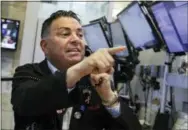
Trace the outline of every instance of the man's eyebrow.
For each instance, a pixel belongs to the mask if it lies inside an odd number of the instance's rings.
[[[70,28],[66,27],[61,27],[57,28],[57,30],[70,30]]]
[[[68,27],[60,27],[56,29],[59,30],[68,30],[66,31],[72,30]],[[83,32],[83,29],[81,28],[77,28],[76,31],[81,32]]]

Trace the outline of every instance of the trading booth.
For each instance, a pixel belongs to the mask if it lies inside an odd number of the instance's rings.
[[[99,49],[104,48],[108,48],[120,46],[126,46],[126,50],[113,56],[115,60],[115,64],[114,66],[115,70],[112,81],[117,92],[124,91],[118,96],[122,96],[133,110],[139,117],[139,112],[141,107],[144,107],[144,119],[140,120],[144,130],[176,130],[175,125],[178,121],[180,117],[176,109],[175,101],[176,95],[174,92],[174,88],[182,89],[188,89],[188,62],[184,61],[176,73],[174,73],[172,65],[177,58],[187,55],[188,49],[188,1],[157,1],[153,2],[141,1],[134,1],[118,13],[115,20],[109,22],[105,16],[93,20],[88,24],[83,26],[84,34],[84,38],[87,44],[86,55],[87,57]],[[1,48],[12,51],[16,50],[20,23],[19,21],[9,19],[1,18]],[[160,65],[145,65],[141,64],[141,59],[139,59],[139,54],[148,50],[153,50],[153,53],[165,52],[164,63]],[[156,116],[153,124],[147,122],[148,120],[148,113],[147,109],[150,109],[150,105],[152,100],[149,95],[153,95],[153,91],[160,91],[161,94]],[[131,83],[134,76],[137,76],[142,87],[142,91],[144,92],[144,102],[139,102],[138,95],[133,93]],[[1,81],[16,80],[15,78],[8,77],[2,77]],[[188,115],[185,119],[188,120]]]

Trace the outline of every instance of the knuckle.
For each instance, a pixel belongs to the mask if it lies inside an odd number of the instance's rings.
[[[114,64],[115,60],[112,58],[110,61],[111,64]]]
[[[112,64],[108,63],[106,64],[106,68],[108,68],[112,66],[110,65]]]

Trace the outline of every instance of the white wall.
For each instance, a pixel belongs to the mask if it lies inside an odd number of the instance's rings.
[[[1,16],[4,18],[8,18],[18,20],[20,21],[19,35],[17,45],[17,49],[14,51],[7,50],[1,49],[1,75],[2,77],[6,77],[6,76],[10,77],[13,75],[15,67],[17,67],[19,64],[21,45],[22,47],[22,41],[25,17],[25,14],[27,2],[26,1],[22,2],[6,1],[2,1],[1,4],[1,11],[2,9]],[[1,112],[1,117],[0,128],[3,129],[13,129],[14,122],[13,121],[13,115],[12,106],[10,102],[11,94],[11,88],[12,90],[11,82],[1,82],[0,86],[1,88],[0,104]]]
[[[40,8],[40,3],[38,2],[28,2],[27,5],[25,21],[24,32],[22,42],[21,52],[20,57],[20,65],[22,65],[28,63],[32,63],[34,47],[36,35],[37,23],[39,10]]]

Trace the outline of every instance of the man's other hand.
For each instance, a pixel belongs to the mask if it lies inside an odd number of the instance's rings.
[[[101,99],[104,101],[110,102],[114,96],[114,92],[112,91],[111,84],[112,74],[114,71],[114,70],[112,67],[109,72],[110,73],[100,73],[98,74],[94,73],[90,74],[90,79],[92,84],[95,88]]]

